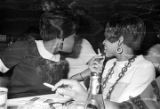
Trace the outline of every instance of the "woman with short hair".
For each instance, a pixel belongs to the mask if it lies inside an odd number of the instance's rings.
[[[153,64],[149,61],[144,58],[143,55],[137,53],[140,49],[141,44],[145,35],[145,26],[143,22],[139,17],[131,15],[124,15],[116,17],[112,18],[106,25],[105,30],[104,36],[105,34],[105,40],[103,41],[105,56],[110,58],[112,57],[113,58],[109,60],[104,64],[104,68],[103,68],[101,63],[97,62],[97,58],[104,58],[101,56],[95,56],[89,63],[90,72],[102,72],[103,95],[103,98],[106,100],[112,101],[120,103],[124,101],[126,101],[130,99],[130,97],[135,97],[141,94],[145,89],[155,78],[155,70]]]
[[[108,57],[113,57],[113,59],[110,59],[106,64],[102,75],[103,83],[103,95],[104,99],[110,100],[116,102],[122,102],[128,100],[129,100],[130,97],[134,97],[142,93],[147,86],[151,83],[151,81],[155,79],[155,70],[153,64],[144,58],[143,55],[137,54],[137,51],[139,51],[142,42],[144,37],[145,37],[145,26],[143,22],[139,17],[131,15],[121,15],[123,16],[114,17],[106,26],[104,36],[105,34],[105,40],[103,41],[105,56]],[[92,72],[99,68],[97,63],[93,61],[93,62],[90,67]]]

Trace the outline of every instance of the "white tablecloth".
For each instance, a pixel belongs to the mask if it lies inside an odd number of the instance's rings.
[[[62,107],[61,103],[64,103],[70,100],[70,98],[65,96],[63,96],[56,94],[49,94],[47,95],[34,96],[28,97],[16,98],[12,99],[8,99],[7,101],[7,105],[10,107],[14,106],[21,107],[27,106],[26,107],[22,109],[49,109],[49,107],[47,106],[49,106],[48,102],[45,101],[52,101],[50,102],[55,103],[54,106],[58,108],[55,109],[60,109],[57,107]],[[36,100],[32,102],[32,101],[30,100],[34,98],[38,98]],[[31,102],[30,104],[26,104],[30,102]]]

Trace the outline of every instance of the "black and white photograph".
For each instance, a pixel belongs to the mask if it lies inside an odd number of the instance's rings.
[[[160,0],[0,0],[0,109],[160,109]]]

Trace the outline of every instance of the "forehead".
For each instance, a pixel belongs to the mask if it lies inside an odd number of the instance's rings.
[[[120,28],[118,27],[110,27],[106,26],[105,31],[105,37],[111,37],[115,35],[118,35],[120,32]]]
[[[116,26],[117,27],[112,27],[107,25],[105,29],[105,34],[104,32],[105,38],[105,40],[107,40],[112,43],[117,41],[119,39],[120,35],[120,27]]]
[[[121,28],[117,26],[114,27],[108,26],[105,27],[105,32],[112,34],[117,34],[115,33],[120,32]]]

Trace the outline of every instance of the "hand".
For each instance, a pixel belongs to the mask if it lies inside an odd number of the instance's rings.
[[[87,92],[81,84],[77,81],[76,80],[62,79],[62,80],[55,84],[55,87],[51,90],[53,91],[57,90],[58,93],[64,95],[68,96],[75,100],[75,101],[84,102],[86,101],[88,93],[87,95]],[[63,86],[68,86],[64,88],[62,87],[63,88],[58,88],[60,87]]]
[[[93,72],[102,73],[103,65],[103,64],[105,57],[103,56],[96,55],[98,56],[94,56],[88,63],[90,71]]]

